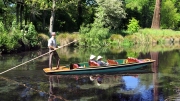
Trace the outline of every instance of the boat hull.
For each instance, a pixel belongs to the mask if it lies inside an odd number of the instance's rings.
[[[61,75],[79,75],[83,74],[81,75],[86,74],[97,74],[108,73],[119,72],[123,72],[135,69],[141,68],[146,66],[154,62],[156,60],[151,60],[151,61],[140,63],[134,63],[124,64],[111,66],[97,67],[81,68],[69,70],[58,70],[47,72],[47,69],[50,69],[48,68],[43,69],[46,74]]]

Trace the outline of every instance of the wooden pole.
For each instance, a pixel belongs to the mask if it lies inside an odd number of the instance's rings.
[[[39,56],[27,61],[16,66],[4,71],[0,73],[0,75],[5,73],[16,68],[25,64],[39,58],[50,53],[50,52],[46,52],[48,53],[45,53]],[[65,46],[67,46],[71,44],[72,43],[76,42],[78,40],[75,40],[71,42],[62,46],[58,47],[56,50],[61,48]],[[56,51],[54,50],[50,51],[52,52],[53,51]]]

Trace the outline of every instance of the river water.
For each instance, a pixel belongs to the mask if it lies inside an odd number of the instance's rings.
[[[171,46],[154,46],[148,47],[146,46],[142,47],[142,46],[130,48],[112,48],[114,47],[108,48],[89,49],[81,48],[71,48],[65,47],[57,51],[61,59],[60,61],[60,65],[67,65],[71,63],[75,63],[88,61],[90,54],[99,55],[103,56],[103,59],[118,59],[130,57],[143,58],[149,58],[154,59],[157,61],[147,66],[140,69],[122,73],[104,74],[82,75],[46,75],[42,69],[48,67],[48,55],[45,55],[39,58],[33,59],[49,51],[47,49],[43,49],[21,53],[13,54],[6,54],[0,55],[0,72],[8,71],[0,75],[0,101],[173,101],[178,101],[180,98],[179,92],[180,86],[180,50],[179,45],[173,45]],[[31,60],[31,61],[21,66],[14,67],[25,62]],[[52,65],[56,65],[55,61]],[[12,70],[8,70],[12,68]]]

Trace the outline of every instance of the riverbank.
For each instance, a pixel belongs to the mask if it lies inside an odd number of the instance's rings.
[[[134,47],[144,45],[144,46],[149,45],[170,45],[179,44],[180,42],[180,31],[176,31],[168,29],[163,29],[159,30],[155,29],[142,29],[137,32],[132,34],[130,34],[126,32],[120,32],[115,34],[113,33],[109,33],[110,36],[105,40],[101,40],[101,42],[97,43],[92,43],[97,45],[94,45],[96,47]],[[28,43],[24,44],[22,43],[25,43],[23,38],[22,36],[22,41],[19,47],[20,48],[15,47],[10,51],[3,46],[1,46],[0,54],[15,53],[32,50],[36,50],[41,48],[43,47],[47,47],[47,41],[49,38],[49,36],[44,33],[39,33],[37,39],[35,39],[40,41],[36,41],[36,46],[32,47],[29,47]],[[63,33],[57,32],[57,36],[56,38],[58,45],[64,45],[69,43],[75,40],[78,40],[78,42],[76,42],[70,45],[70,46],[81,47],[86,47],[86,48],[91,46],[84,46],[86,45],[84,44],[88,42],[88,40],[84,40],[84,34],[76,32],[77,33],[69,33],[67,32]],[[96,40],[96,38],[92,38],[90,37],[88,38],[92,40],[90,41]],[[98,45],[99,43],[102,43],[102,45]],[[18,43],[20,39],[21,41],[21,38],[19,38]],[[18,42],[14,42],[12,43],[16,43]],[[10,41],[9,44],[11,44]],[[6,40],[8,40],[7,38]],[[92,48],[93,46],[92,44]]]
[[[110,33],[110,37],[105,40],[101,40],[100,44],[101,43],[104,43],[104,46],[109,46],[107,47],[114,46],[112,47],[119,46],[132,46],[140,44],[141,45],[149,45],[153,44],[156,45],[163,44],[161,45],[172,44],[176,44],[180,43],[180,31],[176,31],[168,29],[159,30],[155,29],[142,29],[137,32],[132,34],[130,34],[125,32],[121,33],[121,32],[116,34]],[[74,40],[79,40],[79,42],[75,44],[82,47],[84,45],[82,44],[77,44],[80,43],[88,43],[86,42],[88,41],[84,40],[84,36],[82,34],[74,33],[59,33],[59,35],[57,37],[57,42],[61,45],[63,45],[73,41]],[[94,38],[92,38],[92,40],[97,40]],[[90,36],[89,38],[91,38]]]

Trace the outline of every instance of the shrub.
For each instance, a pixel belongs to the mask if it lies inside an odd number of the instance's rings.
[[[21,39],[22,35],[19,35],[22,33],[19,33],[17,29],[12,27],[11,30],[10,34],[9,32],[8,34],[7,31],[6,31],[2,22],[0,22],[0,30],[1,34],[0,41],[0,51],[5,52],[3,51],[9,52],[15,50],[17,50],[21,45],[17,42]]]
[[[100,46],[104,46],[104,43],[106,42],[101,42],[105,40],[109,37],[109,30],[108,28],[104,28],[100,26],[96,25],[93,26],[93,24],[91,28],[91,26],[81,27],[80,30],[81,38],[80,45],[82,46],[86,46],[90,47],[91,46],[95,47]]]
[[[1,33],[5,32],[4,24],[1,22],[0,23],[0,31]]]
[[[41,34],[38,34],[38,39],[41,46],[42,47],[47,47],[49,36],[43,33],[39,33]]]
[[[139,21],[138,21],[134,18],[133,18],[129,21],[128,28],[129,29],[127,29],[129,33],[133,33],[138,32],[138,31],[140,28],[139,24],[138,26]]]
[[[28,30],[24,30],[26,29],[25,27],[23,31],[22,29],[23,40],[22,38],[23,43],[27,46],[29,46],[29,48],[31,48],[35,47],[39,45],[38,34],[35,29],[34,24],[33,26],[32,22],[27,26],[26,26]]]
[[[122,36],[118,34],[112,34],[109,39],[110,39],[111,44],[113,44],[120,45],[123,41],[124,40],[123,36]]]
[[[79,38],[79,34],[77,33],[59,33],[61,34],[57,35],[56,40],[58,44],[63,45],[67,44],[75,40],[78,40]]]

